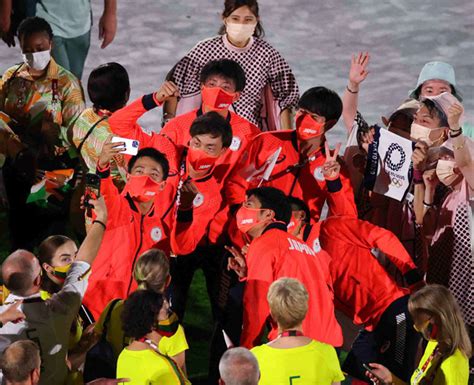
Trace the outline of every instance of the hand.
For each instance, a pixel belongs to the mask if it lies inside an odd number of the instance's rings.
[[[100,378],[87,383],[86,385],[113,385],[130,382],[131,380],[127,378],[111,379],[104,378]]]
[[[234,256],[228,258],[228,263],[227,270],[231,270],[235,271],[239,278],[245,278],[247,275],[247,267],[244,255],[240,252],[233,246],[225,246],[225,249],[230,252]]]
[[[102,196],[97,199],[89,199],[88,203],[93,206],[93,211],[97,220],[105,224],[107,223],[108,214],[107,212],[107,208],[103,196]]]
[[[367,365],[373,370],[371,371],[373,371],[377,377],[374,376],[370,372],[366,371],[366,376],[368,377],[376,384],[384,385],[385,384],[391,384],[393,380],[391,372],[387,368],[382,365],[375,363],[371,363]],[[380,378],[383,382],[382,382],[376,377]]]
[[[179,95],[179,90],[178,88],[173,82],[169,81],[165,81],[161,86],[155,93],[155,98],[161,103],[173,97],[178,97]]]
[[[8,323],[9,322],[15,322],[13,323],[19,322],[25,319],[26,317],[24,313],[20,310],[18,309],[20,305],[24,302],[20,300],[16,302],[7,308],[4,312],[0,314],[0,321],[4,324]]]
[[[352,55],[351,65],[349,73],[349,88],[353,91],[358,91],[359,87],[359,84],[365,80],[369,72],[366,69],[370,61],[370,57],[368,52],[361,52],[357,55]]]
[[[102,40],[101,49],[106,48],[114,39],[117,29],[117,18],[115,13],[108,12],[104,12],[99,21],[99,40]]]
[[[430,169],[432,170],[428,170],[423,173],[423,180],[426,188],[430,188],[430,189],[434,190],[439,183],[440,182],[438,178],[436,173],[436,169]]]
[[[0,33],[4,34],[9,32],[11,27],[11,15],[8,13],[3,11],[1,12],[0,13]]]
[[[99,159],[98,164],[101,169],[108,167],[110,162],[115,156],[119,156],[121,152],[125,147],[125,142],[119,142],[111,143],[112,137],[110,135],[104,143]]]
[[[357,139],[359,147],[360,147],[366,152],[368,152],[369,146],[374,140],[375,130],[373,126],[368,128],[368,131],[359,128],[357,135]]]
[[[193,202],[196,196],[199,192],[199,191],[195,185],[191,180],[187,180],[183,185],[181,190],[180,201],[180,207],[183,209],[189,209],[193,207]]]
[[[460,127],[460,118],[462,115],[464,111],[463,106],[459,103],[454,103],[453,105],[449,107],[448,112],[448,123],[450,130],[458,130]]]
[[[415,148],[412,154],[412,157],[413,167],[418,170],[424,171],[426,164],[426,163],[428,156],[428,147],[425,143],[421,142],[417,142],[415,146]]]
[[[341,143],[337,143],[332,155],[331,156],[331,151],[327,140],[325,143],[325,152],[326,160],[322,167],[323,174],[325,179],[332,180],[336,180],[339,176],[341,166],[337,160],[337,157],[341,147]]]

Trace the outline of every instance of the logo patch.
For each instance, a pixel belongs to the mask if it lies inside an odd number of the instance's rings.
[[[195,197],[193,201],[193,206],[196,207],[200,207],[204,202],[204,196],[200,193],[198,193]]]
[[[235,151],[239,150],[239,149],[241,145],[241,139],[239,137],[235,136],[232,139],[232,140],[231,144],[229,148],[231,151]]]
[[[320,238],[316,238],[313,243],[312,248],[313,246],[313,251],[317,253],[321,251],[321,247],[319,239]]]
[[[162,238],[162,230],[158,227],[153,227],[150,234],[151,237],[154,242],[159,242]]]
[[[320,181],[324,181],[325,180],[323,172],[322,167],[318,167],[314,170],[313,174],[316,180]]]

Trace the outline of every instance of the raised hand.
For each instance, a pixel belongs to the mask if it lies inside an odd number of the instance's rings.
[[[436,169],[430,169],[432,170],[428,170],[423,173],[423,180],[426,187],[431,189],[434,190],[439,183],[440,182],[438,178],[436,173]]]
[[[341,143],[337,143],[335,148],[331,155],[331,151],[327,140],[325,143],[325,152],[326,160],[322,167],[323,174],[326,180],[334,180],[339,177],[340,169],[340,165],[337,159],[341,147]]]
[[[233,256],[228,258],[228,264],[227,269],[235,271],[239,278],[245,278],[247,275],[247,267],[244,255],[238,249],[233,246],[225,246],[225,249],[231,253]]]
[[[165,81],[161,86],[155,93],[155,98],[161,103],[169,99],[170,98],[179,96],[179,90],[178,88],[173,82],[169,81]]]
[[[361,52],[358,54],[352,56],[350,69],[349,74],[349,88],[353,91],[358,91],[359,84],[365,80],[368,74],[367,67],[370,60],[370,56],[368,52]]]
[[[412,154],[412,160],[414,169],[424,171],[428,157],[428,146],[423,142],[417,142],[415,146],[415,148]]]
[[[190,209],[193,205],[194,200],[199,191],[194,183],[190,180],[189,180],[185,182],[184,183],[181,190],[180,201],[180,207],[183,209]]]
[[[105,142],[102,149],[101,154],[99,158],[98,164],[100,168],[106,168],[114,157],[120,155],[120,152],[124,150],[125,144],[124,142],[119,142],[111,143],[112,137],[113,136],[109,136]]]
[[[449,107],[448,111],[448,115],[447,117],[450,130],[454,131],[459,130],[460,124],[460,119],[464,111],[463,106],[459,103],[454,103],[453,105]]]

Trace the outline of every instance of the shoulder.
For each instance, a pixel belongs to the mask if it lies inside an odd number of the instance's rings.
[[[223,44],[222,40],[222,36],[218,35],[213,37],[207,38],[198,42],[186,55],[187,56],[192,56],[197,53],[199,53],[210,48],[212,48]]]
[[[254,354],[257,359],[258,360],[262,358],[262,356],[263,356],[268,353],[270,349],[269,348],[267,345],[263,344],[264,345],[257,346],[251,349],[250,351]]]
[[[9,68],[4,72],[2,77],[3,81],[5,81],[9,79],[23,64],[24,63],[17,63]]]
[[[239,115],[234,112],[230,111],[231,117],[230,123],[232,127],[233,130],[236,129],[236,131],[240,131],[245,134],[250,133],[257,135],[261,133],[260,129],[255,125],[243,117]],[[234,134],[236,133],[238,132],[234,132]]]

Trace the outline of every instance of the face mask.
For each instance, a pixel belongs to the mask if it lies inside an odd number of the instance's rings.
[[[292,214],[290,221],[287,226],[287,231],[292,234],[299,228],[301,224],[301,220],[300,219],[296,219],[294,215]]]
[[[130,175],[129,179],[126,184],[124,188],[125,193],[127,193],[135,200],[139,202],[147,202],[155,198],[158,193],[162,190],[161,184],[155,181],[147,175]]]
[[[443,138],[444,132],[444,127],[433,129],[414,123],[412,123],[410,133],[410,135],[413,140],[425,142],[429,147]],[[440,133],[439,137],[433,140],[431,139],[437,132],[441,132]]]
[[[24,63],[30,68],[36,70],[44,70],[50,62],[51,58],[50,50],[46,50],[46,51],[37,52],[22,54]]]
[[[296,123],[297,136],[301,140],[308,140],[320,136],[324,133],[324,129],[325,123],[320,123],[314,120],[310,115],[306,113],[298,112],[295,117]]]
[[[235,93],[229,93],[225,91],[219,87],[209,87],[203,86],[201,91],[202,103],[209,109],[213,111],[221,111],[226,110],[230,107],[233,102],[235,98]]]
[[[69,264],[67,265],[58,267],[54,267],[53,273],[52,271],[51,274],[60,281],[63,282],[65,281],[67,274],[70,269],[72,265],[73,264]]]
[[[439,159],[437,163],[436,170],[436,174],[439,178],[440,182],[447,186],[451,186],[459,176],[453,171],[456,166],[456,162],[452,160]]]
[[[179,320],[177,316],[174,312],[171,312],[169,316],[166,320],[162,320],[158,322],[155,326],[155,330],[162,336],[166,337],[170,337],[174,335],[178,329],[179,325]]]
[[[226,23],[226,32],[230,40],[237,42],[245,42],[250,39],[253,35],[257,24],[252,24],[230,23]]]
[[[239,208],[236,214],[236,220],[238,229],[242,232],[246,233],[252,229],[255,226],[262,222],[258,218],[258,213],[265,209],[258,209],[248,208],[243,206]]]
[[[212,169],[218,157],[214,157],[201,150],[189,147],[187,155],[187,159],[192,168],[197,172],[201,172],[208,171]]]

